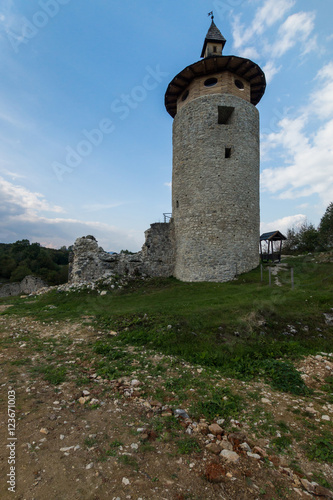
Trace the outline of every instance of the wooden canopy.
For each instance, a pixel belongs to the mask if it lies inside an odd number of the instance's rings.
[[[280,262],[281,258],[282,246],[282,242],[287,239],[283,234],[278,231],[271,231],[273,232],[263,233],[260,237],[260,253],[262,262],[270,262],[268,261],[276,262]],[[266,243],[267,247],[263,249],[263,242]],[[274,245],[275,242],[280,242],[278,243]]]

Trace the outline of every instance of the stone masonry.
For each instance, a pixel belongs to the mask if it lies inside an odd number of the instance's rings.
[[[78,238],[75,242],[70,258],[69,273],[69,283],[76,283],[89,282],[115,275],[124,276],[130,276],[141,275],[153,277],[168,277],[173,275],[174,259],[174,232],[173,221],[166,223],[154,223],[145,233],[146,239],[141,251],[134,254],[119,253],[109,254],[99,247],[97,241],[93,236],[89,235],[85,237]]]
[[[41,278],[33,276],[27,276],[19,283],[11,283],[5,284],[0,287],[0,297],[17,296],[22,294],[27,295],[35,292],[40,289],[48,286]]]

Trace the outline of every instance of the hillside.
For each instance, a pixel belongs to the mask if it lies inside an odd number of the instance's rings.
[[[1,363],[3,386],[16,391],[17,455],[17,495],[23,498],[101,499],[108,498],[225,499],[332,498],[333,420],[333,352],[332,270],[331,255],[318,255],[285,259],[268,286],[268,270],[264,270],[262,283],[259,269],[228,283],[181,283],[174,279],[120,280],[116,277],[112,283],[72,288],[66,284],[43,295],[1,300],[0,330],[2,353]],[[7,450],[1,449],[2,474],[8,473]],[[3,396],[1,414],[6,415],[7,398]],[[295,285],[291,288],[290,267],[294,269]],[[2,498],[12,498],[8,492],[2,489]]]
[[[49,248],[42,247],[39,243],[30,243],[27,239],[10,244],[0,243],[0,285],[9,282],[19,282],[28,275],[32,275],[40,277],[50,285],[54,285],[67,282],[68,278],[68,266],[69,250],[64,247],[58,250]]]

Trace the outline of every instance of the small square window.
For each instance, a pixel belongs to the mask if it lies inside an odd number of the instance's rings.
[[[234,107],[224,106],[218,106],[218,124],[230,124],[231,119],[233,112],[235,108]]]
[[[225,158],[230,158],[231,156],[231,148],[229,147],[227,148],[225,148]]]

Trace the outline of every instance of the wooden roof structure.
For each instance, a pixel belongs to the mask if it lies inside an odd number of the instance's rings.
[[[273,232],[263,233],[260,237],[260,241],[282,241],[287,239],[283,234],[278,231],[271,231]]]
[[[279,263],[281,259],[282,247],[282,242],[288,239],[279,231],[273,231],[271,232],[263,233],[260,237],[260,253],[262,262],[267,262],[271,261],[273,262],[278,261]],[[263,249],[262,242],[266,242],[267,246],[267,249]],[[281,242],[277,249],[276,246],[274,247],[274,242]]]
[[[247,59],[236,56],[217,55],[212,57],[207,57],[199,61],[188,66],[175,76],[168,86],[165,96],[165,105],[169,114],[174,118],[177,112],[177,101],[180,96],[192,81],[199,76],[208,75],[221,72],[228,71],[248,81],[251,86],[251,103],[254,105],[258,104],[265,91],[266,85],[265,75],[259,66],[255,63]]]

